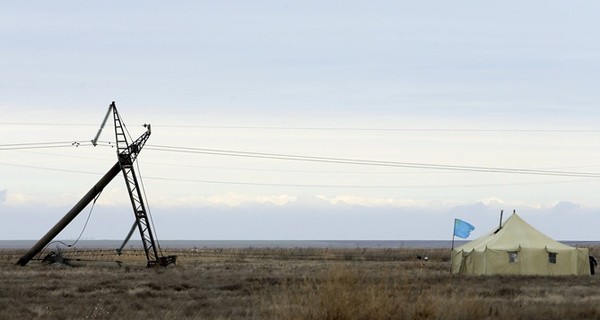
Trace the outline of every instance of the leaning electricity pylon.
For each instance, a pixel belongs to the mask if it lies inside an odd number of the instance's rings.
[[[163,256],[159,254],[158,243],[154,235],[140,186],[133,164],[151,134],[151,125],[144,125],[147,131],[133,142],[129,143],[119,114],[116,108],[115,102],[112,102],[97,134],[91,142],[95,145],[111,113],[113,113],[118,161],[75,205],[57,224],[53,227],[24,255],[18,260],[17,265],[24,266],[49,244],[95,197],[99,195],[106,186],[117,176],[119,172],[123,172],[128,192],[134,212],[135,221],[119,252],[131,236],[136,226],[141,237],[147,260],[147,266],[151,267],[156,265],[165,266],[176,262],[176,256]]]

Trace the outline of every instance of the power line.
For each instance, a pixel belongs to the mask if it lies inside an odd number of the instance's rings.
[[[600,173],[563,171],[543,170],[516,168],[452,165],[409,162],[384,161],[376,160],[325,157],[297,155],[274,153],[269,153],[253,152],[230,150],[197,148],[155,145],[149,145],[145,148],[155,151],[214,155],[266,159],[296,161],[328,163],[358,165],[390,167],[395,167],[457,171],[495,173],[518,174],[573,177],[600,178]]]
[[[319,127],[297,126],[246,126],[224,125],[204,125],[182,124],[153,124],[154,127],[173,128],[219,129],[262,130],[267,130],[271,131],[278,130],[288,131],[286,130],[315,131],[385,131],[408,132],[476,132],[484,133],[486,132],[495,133],[509,132],[524,133],[585,133],[600,132],[600,129],[507,129],[495,128],[491,129],[455,128],[385,128],[363,127],[331,127],[327,126]],[[92,126],[96,128],[97,124],[81,123],[53,123],[31,122],[0,122],[0,125],[27,126]]]
[[[275,187],[311,188],[338,188],[361,189],[373,188],[374,189],[426,189],[449,188],[469,188],[492,187],[521,186],[560,184],[588,182],[590,180],[565,180],[555,181],[533,182],[509,183],[485,184],[447,184],[443,185],[439,184],[433,185],[340,185],[296,184],[274,183],[239,182],[231,181],[192,179],[166,178],[164,177],[153,177],[151,176],[143,178],[145,179],[182,182],[230,185],[256,186]]]
[[[57,141],[55,142],[38,142],[22,143],[4,144],[0,144],[0,151],[15,150],[38,149],[61,148],[71,147],[75,147],[92,146],[91,141]]]
[[[42,249],[38,255],[40,257],[42,256],[44,251],[52,244],[55,243],[59,243],[66,247],[74,247],[79,241],[83,235],[87,227],[94,209],[96,203],[98,199],[102,193],[102,191],[99,192],[93,200],[92,204],[91,206],[86,220],[81,231],[80,230],[79,236],[75,239],[73,243],[69,244],[59,240],[55,240],[50,242]]]
[[[529,132],[552,133],[575,133],[600,132],[598,129],[474,129],[438,128],[388,128],[358,127],[313,127],[291,126],[241,126],[219,125],[196,125],[174,124],[152,125],[156,127],[175,128],[189,128],[212,129],[231,129],[254,130],[283,130],[316,131],[385,131],[408,132],[488,132],[492,133],[499,132],[512,132],[525,133]]]
[[[195,168],[216,170],[235,171],[271,172],[296,173],[312,173],[335,174],[387,174],[385,175],[394,174],[427,174],[434,173],[439,174],[439,171],[408,171],[410,170],[402,171],[360,171],[338,170],[298,170],[292,169],[254,168],[234,167],[212,166],[191,165],[160,163],[144,161],[144,164],[149,165],[163,166],[174,167]]]
[[[368,189],[426,189],[449,188],[466,188],[489,187],[518,186],[539,185],[562,184],[572,183],[591,182],[588,180],[561,180],[533,182],[506,183],[470,184],[447,184],[443,185],[439,184],[433,185],[354,185],[310,184],[274,183],[250,182],[214,180],[196,179],[188,179],[154,176],[147,176],[144,179],[193,183],[219,184],[224,185],[259,186],[270,187],[314,188],[329,188]],[[0,165],[52,171],[72,173],[98,175],[103,174],[98,172],[74,170],[35,166],[5,163],[0,163]]]
[[[357,159],[326,157],[297,155],[277,153],[252,152],[232,150],[199,148],[182,147],[159,145],[148,145],[146,149],[165,152],[190,153],[255,158],[281,160],[345,164],[375,166],[429,169],[452,171],[459,171],[501,173],[575,177],[600,178],[600,173],[564,171],[495,167],[471,166],[408,162],[387,161],[364,159]],[[0,150],[18,150],[42,148],[54,148],[88,146],[92,145],[90,141],[60,141],[56,142],[45,142],[23,143],[6,144],[0,145]]]
[[[86,174],[95,175],[99,175],[103,173],[88,171],[75,170],[65,169],[55,168],[38,166],[24,165],[20,164],[4,163],[0,163],[0,165],[15,167],[19,167],[23,168],[34,169],[52,171],[60,172],[73,173]]]
[[[22,126],[97,126],[97,124],[74,123],[53,123],[31,122],[0,122],[0,125]]]
[[[236,167],[214,166],[183,164],[159,162],[144,161],[145,165],[163,166],[172,167],[195,168],[216,170],[237,171],[272,172],[301,173],[313,173],[336,174],[430,174],[432,173],[441,174],[440,171],[415,171],[411,169],[404,171],[360,171],[338,170],[309,170],[287,169],[260,168]],[[97,157],[89,157],[61,154],[31,151],[21,151],[26,153],[73,159],[73,158],[100,161],[104,161],[113,160],[108,158],[101,159]],[[583,166],[573,166],[548,168],[544,170],[570,169],[577,168],[598,168],[600,165],[587,165]],[[115,147],[111,142],[98,142],[98,146],[109,147]],[[442,173],[452,173],[450,172],[441,172]]]
[[[554,176],[596,178],[600,178],[600,173],[530,169],[518,168],[453,165],[411,162],[386,161],[365,159],[358,159],[312,156],[297,155],[277,153],[251,152],[245,151],[216,149],[198,148],[158,145],[147,145],[146,149],[163,152],[170,152],[196,154],[202,154],[237,157],[293,161],[329,163],[372,166],[428,169],[450,171],[483,172],[490,173],[520,174]],[[0,145],[0,150],[19,150],[43,148],[58,148],[67,147],[92,146],[91,141],[61,141],[57,142],[46,142],[24,143],[8,144]],[[106,144],[111,145],[110,141]]]

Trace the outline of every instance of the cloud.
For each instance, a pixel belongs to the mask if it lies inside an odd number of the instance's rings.
[[[189,195],[181,197],[169,197],[161,196],[153,198],[153,202],[159,204],[164,207],[192,207],[196,206],[209,207],[223,207],[238,208],[271,205],[269,206],[286,207],[295,206],[315,208],[349,208],[354,207],[377,208],[422,208],[434,206],[435,207],[448,207],[452,204],[438,201],[420,201],[412,199],[385,197],[376,197],[347,195],[329,196],[321,195],[301,197],[287,194],[255,194],[235,193],[231,192],[229,193],[206,195]]]
[[[271,195],[256,195],[240,193],[224,193],[205,196],[201,196],[187,195],[188,196],[174,198],[160,197],[156,199],[156,203],[160,203],[160,206],[167,207],[224,207],[236,208],[249,206],[264,205],[268,205],[280,207],[288,205],[296,202],[298,198],[295,196],[285,194]]]
[[[336,196],[330,197],[322,195],[318,195],[316,198],[332,205],[360,206],[367,207],[421,207],[427,205],[427,203],[419,202],[415,200],[409,199],[398,199],[387,197],[386,198],[380,197],[357,196],[345,195]]]
[[[78,201],[80,196],[78,196],[71,194],[57,194],[53,195],[47,194],[25,193],[17,192],[9,192],[6,190],[0,192],[0,202],[8,206],[17,207],[23,207],[35,205],[54,207],[59,207],[73,205]]]
[[[161,239],[269,240],[449,240],[451,235],[453,219],[462,218],[477,227],[469,239],[474,239],[496,228],[499,224],[500,210],[504,210],[503,220],[509,217],[513,209],[530,224],[549,236],[561,240],[597,240],[596,226],[600,223],[600,208],[582,206],[574,202],[564,201],[544,206],[507,201],[499,198],[487,198],[473,202],[428,202],[411,199],[341,195],[331,196],[296,197],[285,194],[268,195],[235,193],[224,193],[207,196],[192,196],[177,198],[159,199],[151,197],[152,216]],[[53,226],[73,206],[72,201],[63,206],[51,206],[45,203],[27,201],[33,196],[9,193],[5,190],[0,192],[9,205],[2,205],[3,224],[0,228],[0,239],[37,239]],[[108,204],[97,203],[85,234],[85,238],[106,239],[122,239],[126,233],[133,220],[130,204]],[[86,208],[60,236],[64,239],[72,239],[78,235],[90,209]]]
[[[579,205],[568,201],[562,201],[554,205],[551,209],[551,211],[559,213],[573,213],[580,212],[584,209]]]

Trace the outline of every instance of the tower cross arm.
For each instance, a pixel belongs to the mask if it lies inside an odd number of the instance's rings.
[[[133,163],[141,151],[141,150],[146,143],[151,133],[151,125],[149,124],[144,124],[144,126],[148,130],[137,139],[128,146],[128,148],[121,154],[125,153],[129,154],[131,164],[132,163]]]

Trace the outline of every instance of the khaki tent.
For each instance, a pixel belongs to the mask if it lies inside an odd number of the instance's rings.
[[[513,214],[510,218],[505,221],[501,228],[459,247],[452,249],[452,273],[481,275],[504,274],[545,275],[590,275],[588,248],[575,248],[560,243],[543,234],[524,221],[517,214]]]

